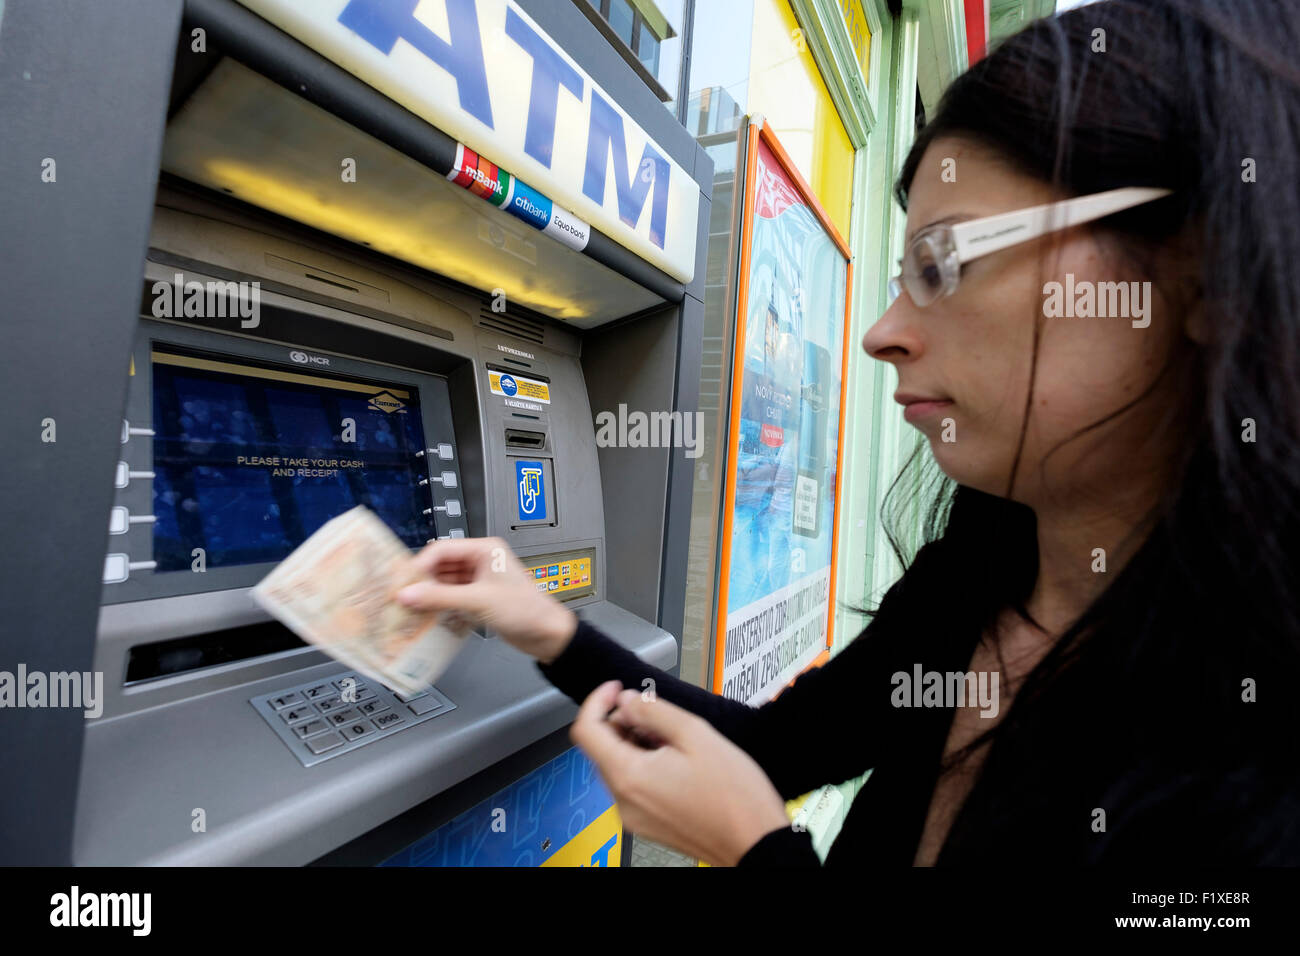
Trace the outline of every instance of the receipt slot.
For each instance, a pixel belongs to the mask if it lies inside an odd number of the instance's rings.
[[[486,631],[432,687],[406,694],[361,677],[308,645],[261,610],[248,591],[324,521],[364,503],[414,552],[432,540],[502,536],[542,590],[659,667],[674,668],[684,604],[691,465],[684,448],[606,447],[596,442],[595,414],[622,406],[643,411],[694,412],[712,161],[574,6],[537,0],[459,0],[449,4],[485,54],[476,100],[446,94],[467,81],[465,61],[429,58],[436,23],[402,19],[400,4],[270,0],[7,5],[0,23],[0,119],[6,228],[1,672],[62,676],[41,699],[1,708],[0,862],[100,864],[612,864],[622,859],[618,816],[588,761],[570,746],[574,708],[531,661]],[[574,783],[563,803],[518,799],[517,841],[481,853],[457,850],[450,827],[561,774]],[[549,111],[537,70],[563,68],[566,101]]]

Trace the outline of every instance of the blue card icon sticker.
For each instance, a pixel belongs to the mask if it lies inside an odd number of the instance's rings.
[[[538,461],[525,461],[517,460],[515,464],[517,484],[517,507],[519,520],[538,520],[547,518],[542,462]]]
[[[513,377],[508,374],[502,374],[500,377],[500,386],[503,393],[508,396],[513,396],[518,392],[517,384]]]

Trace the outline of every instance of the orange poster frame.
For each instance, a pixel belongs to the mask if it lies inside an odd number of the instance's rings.
[[[738,271],[729,410],[726,480],[722,505],[723,523],[717,577],[719,587],[715,625],[711,684],[714,694],[722,692],[731,562],[733,520],[735,504],[741,416],[740,388],[743,383],[744,351],[749,294],[751,250],[759,141],[765,144],[845,260],[846,269],[837,443],[826,645],[804,670],[823,664],[829,659],[833,640],[837,566],[841,505],[848,360],[853,281],[853,262],[849,246],[778,139],[761,115],[750,116],[746,134],[743,210],[740,221],[741,238]]]

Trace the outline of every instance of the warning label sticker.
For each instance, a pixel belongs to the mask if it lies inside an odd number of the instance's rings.
[[[491,393],[508,398],[525,399],[550,404],[549,385],[545,382],[509,373],[488,369]]]

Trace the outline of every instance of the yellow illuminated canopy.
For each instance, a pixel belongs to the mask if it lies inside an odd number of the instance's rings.
[[[581,253],[568,248],[455,185],[441,175],[227,57],[169,122],[161,167],[168,172],[450,278],[490,294],[503,290],[507,301],[586,329],[663,302],[659,296]]]

